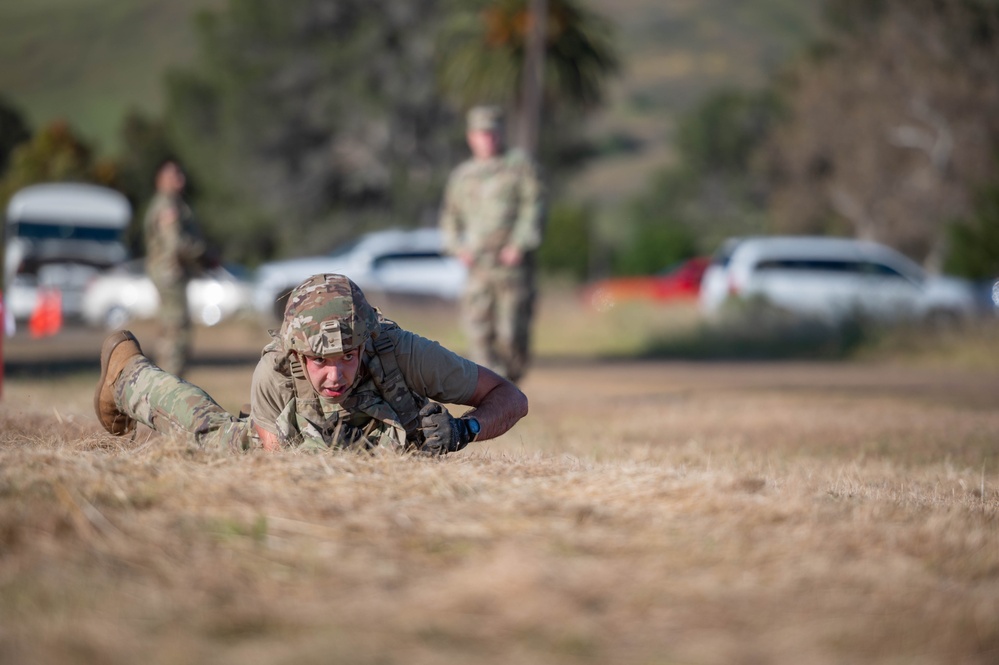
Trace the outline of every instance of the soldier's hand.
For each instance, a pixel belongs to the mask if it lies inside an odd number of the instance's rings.
[[[520,248],[514,245],[505,245],[500,252],[500,260],[503,265],[509,267],[519,266],[523,260],[523,253]]]
[[[470,251],[466,250],[462,250],[456,255],[466,268],[470,268],[474,265],[475,261],[475,255]]]
[[[436,454],[444,454],[461,450],[468,445],[469,439],[465,426],[460,420],[450,415],[440,403],[430,402],[420,410],[420,429],[424,437],[424,442],[420,451]]]
[[[168,207],[161,212],[157,218],[157,222],[162,229],[171,229],[176,227],[179,223],[179,214],[176,208],[172,207]]]

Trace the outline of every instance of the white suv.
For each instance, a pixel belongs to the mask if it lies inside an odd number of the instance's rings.
[[[253,299],[255,309],[262,315],[281,318],[288,295],[293,288],[314,274],[329,273],[343,274],[358,284],[369,299],[383,296],[417,296],[456,300],[463,293],[467,275],[466,267],[457,258],[444,254],[442,234],[436,227],[410,230],[392,229],[367,233],[325,255],[296,258],[262,264],[257,270]]]
[[[842,238],[798,236],[735,238],[727,240],[716,253],[704,277],[699,297],[702,313],[715,315],[729,298],[749,299],[760,296],[774,306],[796,313],[832,319],[858,314],[884,320],[931,318],[939,316],[962,317],[974,314],[977,308],[975,290],[970,282],[958,278],[932,275],[894,249],[875,243]]]

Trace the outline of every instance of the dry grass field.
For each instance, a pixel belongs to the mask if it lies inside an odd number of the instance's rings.
[[[990,337],[980,338],[972,355],[916,350],[901,356],[870,353],[861,361],[755,363],[615,360],[608,357],[638,343],[639,329],[689,324],[690,313],[681,310],[602,317],[549,303],[538,322],[538,364],[522,385],[531,398],[531,414],[508,435],[447,458],[286,453],[233,456],[195,449],[141,430],[134,440],[103,435],[90,409],[100,333],[69,331],[49,340],[6,339],[8,371],[0,404],[0,663],[295,663],[418,664],[583,663],[816,663],[989,664],[999,662],[999,362]],[[233,410],[246,398],[247,381],[263,335],[249,323],[197,331],[197,361],[191,376]],[[446,314],[427,320],[406,312],[399,320],[458,345]]]

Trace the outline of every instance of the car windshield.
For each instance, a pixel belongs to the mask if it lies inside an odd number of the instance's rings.
[[[104,242],[118,241],[122,230],[115,228],[103,228],[56,222],[36,221],[23,221],[12,225],[13,227],[12,236],[37,240],[48,240],[52,239],[65,240],[80,240]]]
[[[738,239],[729,239],[722,244],[712,257],[711,263],[716,266],[725,267],[728,265],[735,250],[741,241]]]

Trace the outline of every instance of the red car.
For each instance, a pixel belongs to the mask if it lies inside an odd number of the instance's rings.
[[[652,302],[670,302],[695,300],[698,296],[702,277],[710,261],[710,257],[694,257],[654,275],[611,278],[590,283],[583,291],[584,303],[598,310],[604,311],[623,301],[636,300]]]

